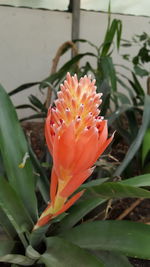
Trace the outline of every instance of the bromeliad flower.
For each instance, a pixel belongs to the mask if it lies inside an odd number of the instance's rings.
[[[76,194],[71,198],[69,198],[75,191],[92,173],[94,168],[92,167],[96,161],[110,143],[112,140],[113,136],[108,139],[107,121],[102,119],[104,118],[99,115],[100,111],[98,108],[102,101],[100,92],[98,95],[96,92],[95,80],[91,81],[90,77],[85,76],[78,81],[76,74],[72,78],[68,72],[66,80],[60,87],[62,89],[58,93],[58,98],[55,102],[55,106],[50,108],[47,116],[45,130],[46,141],[50,152],[53,158],[53,167],[51,176],[50,197],[51,201],[40,217],[34,228],[35,229],[46,224],[51,219],[67,210],[83,193],[83,191]]]

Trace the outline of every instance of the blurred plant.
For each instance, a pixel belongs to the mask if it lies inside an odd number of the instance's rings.
[[[116,106],[118,105],[117,102],[116,92],[117,90],[117,82],[115,70],[112,60],[111,56],[113,51],[115,47],[114,42],[116,37],[116,44],[118,51],[120,46],[122,27],[122,21],[115,19],[111,22],[109,12],[107,30],[104,38],[104,42],[98,47],[92,43],[86,40],[81,39],[79,40],[74,40],[74,42],[69,41],[60,46],[53,61],[51,75],[47,78],[40,82],[31,83],[22,85],[15,89],[9,93],[10,96],[28,89],[32,86],[39,85],[39,89],[42,90],[48,87],[48,94],[46,99],[46,103],[44,104],[34,96],[30,96],[29,99],[32,105],[21,105],[16,107],[17,109],[26,108],[30,108],[34,110],[39,113],[29,117],[22,120],[31,119],[41,117],[46,117],[46,110],[49,106],[51,102],[51,93],[53,92],[55,99],[56,93],[59,89],[59,85],[63,80],[69,70],[71,74],[72,73],[77,73],[78,77],[83,76],[88,73],[92,73],[96,80],[98,91],[103,93],[103,102],[102,109],[104,116],[106,112],[110,107],[109,103],[111,98],[114,100]],[[57,71],[56,70],[58,62],[60,58],[70,47],[74,52],[74,57],[66,63]],[[88,43],[91,47],[95,49],[95,53],[88,52],[79,54],[77,54],[77,50],[75,44],[77,42]],[[97,66],[95,70],[88,61],[84,66],[79,67],[78,62],[83,58],[89,56],[95,58]]]
[[[138,74],[137,70],[141,69],[141,75],[147,75],[148,71],[143,72],[144,68],[144,64],[148,61],[149,57],[145,56],[149,54],[149,36],[145,33],[136,36],[133,40],[134,43],[140,45],[140,50],[137,55],[130,59],[134,65],[131,78],[131,70],[124,65],[121,66],[129,71],[129,75],[126,76],[118,70],[118,65],[113,63],[112,56],[115,49],[119,50],[120,49],[122,33],[122,21],[114,18],[111,22],[110,10],[109,9],[107,30],[105,34],[103,43],[99,46],[97,46],[89,41],[81,39],[70,42],[66,42],[60,46],[54,58],[50,76],[42,81],[23,85],[9,93],[10,96],[28,89],[32,86],[38,85],[40,90],[48,89],[47,97],[44,104],[32,94],[29,98],[30,104],[26,104],[15,107],[18,108],[30,108],[37,112],[37,113],[29,117],[21,119],[26,120],[40,118],[46,118],[47,110],[50,104],[56,97],[57,93],[59,90],[59,84],[63,81],[65,76],[68,71],[73,74],[77,72],[78,78],[90,73],[96,80],[97,91],[103,93],[101,109],[101,113],[108,118],[108,125],[117,130],[116,142],[121,138],[131,149],[136,139],[137,146],[132,149],[131,163],[125,157],[124,162],[129,162],[122,165],[116,173],[120,175],[126,170],[125,176],[128,177],[132,176],[133,166],[138,165],[141,170],[142,166],[141,161],[140,146],[149,122],[149,114],[148,109],[149,103],[144,90],[136,74]],[[74,57],[57,70],[57,65],[60,57],[71,48],[74,52]],[[92,48],[94,52],[77,53],[76,44],[78,42],[88,44]],[[93,67],[89,61],[79,67],[79,61],[87,57],[91,57],[95,59],[96,67]],[[131,45],[131,42],[123,40],[125,41],[122,45],[127,46]],[[124,55],[124,58],[129,59],[129,55]],[[140,127],[142,120],[142,130]],[[144,113],[148,114],[147,118]]]
[[[148,76],[150,73],[150,69],[146,69],[145,63],[149,63],[150,61],[150,36],[145,32],[142,33],[142,34],[134,36],[131,41],[127,40],[123,40],[122,46],[127,47],[135,46],[140,48],[139,49],[136,55],[132,56],[129,54],[124,54],[123,57],[125,59],[131,62],[132,62],[134,71],[136,75],[141,76],[139,77]]]
[[[52,219],[48,224],[33,231],[32,230],[43,210],[48,205],[49,197],[49,183],[44,171],[30,147],[28,148],[25,138],[17,117],[16,112],[5,90],[0,85],[0,104],[2,112],[0,114],[0,151],[1,155],[0,160],[0,224],[3,229],[2,239],[0,243],[0,262],[9,263],[11,267],[18,266],[40,266],[43,264],[48,267],[53,266],[73,266],[71,267],[80,266],[115,266],[119,267],[126,266],[131,266],[127,258],[127,256],[145,259],[150,259],[150,226],[140,223],[128,221],[114,221],[108,220],[96,221],[90,212],[94,209],[97,216],[98,210],[96,208],[105,209],[105,205],[109,199],[113,199],[130,197],[137,198],[150,198],[150,191],[139,187],[146,187],[150,186],[150,175],[148,174],[131,178],[121,182],[110,181],[109,178],[97,178],[85,183],[78,188],[78,192],[85,190],[84,195],[68,211]],[[72,153],[72,141],[67,139],[70,150],[67,150],[67,156],[69,161]],[[84,147],[88,153],[96,153],[94,147],[88,152],[88,146]],[[82,83],[80,90],[89,91],[89,87],[85,88]],[[86,221],[86,214],[90,218],[90,222]],[[64,151],[61,156],[65,161]],[[46,135],[51,129],[47,128]],[[63,90],[67,93],[66,86]],[[56,141],[54,136],[52,143]],[[64,103],[68,103],[66,98]],[[80,106],[76,108],[80,111]],[[73,183],[78,181],[78,177]],[[52,144],[48,142],[49,147]],[[89,166],[94,163],[95,159]],[[82,158],[85,162],[86,154],[84,159]],[[59,98],[61,93],[58,93]],[[89,95],[90,100],[92,95]],[[58,162],[59,167],[61,162]]]

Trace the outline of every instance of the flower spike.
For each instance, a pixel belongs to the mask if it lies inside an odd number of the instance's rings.
[[[94,169],[93,166],[97,160],[113,139],[113,135],[108,139],[108,133],[107,120],[100,116],[99,106],[102,102],[101,98],[102,94],[96,92],[95,80],[92,81],[90,76],[85,76],[78,81],[76,74],[72,77],[68,72],[64,84],[59,85],[61,90],[57,93],[58,98],[55,102],[55,107],[50,107],[48,113],[45,125],[45,135],[48,148],[53,158],[53,167],[51,176],[50,197],[51,201],[40,217],[34,228],[34,230],[46,224],[52,219],[68,209],[83,193],[83,191],[78,193],[71,198],[70,197],[76,190],[92,173]]]

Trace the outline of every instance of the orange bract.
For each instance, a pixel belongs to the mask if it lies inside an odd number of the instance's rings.
[[[83,191],[78,193],[68,200],[68,199],[77,188],[90,176],[93,171],[92,167],[98,158],[110,143],[113,137],[108,139],[107,121],[102,119],[104,118],[99,115],[100,111],[98,107],[102,103],[101,96],[103,94],[97,94],[96,91],[95,80],[91,81],[90,77],[85,76],[78,81],[76,74],[72,78],[68,72],[65,82],[60,86],[61,91],[57,93],[58,98],[55,102],[55,106],[50,108],[47,116],[45,130],[46,141],[50,152],[53,158],[53,167],[51,177],[50,197],[51,202],[42,214],[34,228],[35,229],[45,224],[50,220],[66,210],[82,195]]]

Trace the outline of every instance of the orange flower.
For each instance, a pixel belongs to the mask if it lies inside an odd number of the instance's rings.
[[[45,130],[46,141],[50,152],[53,158],[53,167],[51,176],[50,197],[51,201],[45,210],[42,214],[34,228],[35,229],[47,223],[51,219],[67,210],[83,193],[83,191],[76,194],[68,200],[68,199],[72,194],[91,174],[94,168],[92,167],[101,154],[102,154],[111,141],[113,136],[108,139],[107,121],[102,119],[104,118],[99,115],[100,111],[98,108],[102,101],[100,92],[98,95],[96,92],[95,80],[91,81],[90,77],[85,76],[78,81],[76,74],[72,78],[68,72],[65,82],[60,86],[61,90],[58,93],[58,98],[55,102],[55,107],[50,108],[47,116]]]

